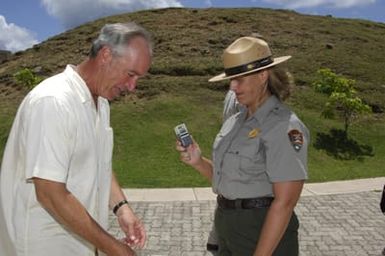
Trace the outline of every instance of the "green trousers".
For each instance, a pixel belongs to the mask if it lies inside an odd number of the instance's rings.
[[[218,255],[223,256],[252,256],[255,250],[268,209],[269,208],[243,209],[222,209],[218,207],[215,213],[215,225],[218,237],[219,245],[219,251]],[[298,234],[299,223],[295,213],[293,213],[287,228],[279,244],[273,254],[273,256],[299,256]]]

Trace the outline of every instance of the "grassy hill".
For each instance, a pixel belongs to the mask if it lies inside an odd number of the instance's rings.
[[[221,56],[223,49],[236,38],[254,33],[262,34],[269,43],[274,55],[293,55],[288,65],[296,80],[297,87],[288,103],[308,126],[312,136],[312,143],[309,152],[310,181],[337,180],[385,175],[385,121],[384,117],[385,103],[385,24],[362,20],[340,19],[329,16],[302,15],[292,11],[253,8],[239,9],[171,9],[143,11],[104,18],[78,27],[53,37],[25,51],[16,53],[7,61],[0,64],[0,154],[3,149],[18,104],[27,91],[25,87],[16,84],[11,75],[24,67],[34,70],[38,75],[46,77],[63,70],[67,63],[77,64],[87,55],[91,43],[104,23],[134,21],[146,27],[153,35],[155,44],[154,59],[149,76],[140,81],[136,95],[129,95],[112,104],[111,119],[115,134],[114,168],[123,186],[138,187],[162,187],[207,186],[208,182],[180,162],[174,148],[173,127],[180,122],[185,122],[206,155],[210,155],[212,141],[220,126],[222,103],[227,87],[227,83],[209,84],[207,79],[222,71]],[[355,80],[359,96],[373,108],[374,114],[360,119],[351,127],[349,140],[340,141],[338,129],[344,128],[341,120],[324,120],[319,116],[326,98],[314,92],[310,86],[319,68],[331,68],[334,72]]]

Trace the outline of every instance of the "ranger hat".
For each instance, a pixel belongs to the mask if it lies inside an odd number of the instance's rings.
[[[209,79],[209,82],[214,82],[233,78],[251,73],[274,66],[287,60],[292,56],[285,56],[274,58],[273,59],[272,54],[267,42],[261,39],[253,37],[241,37],[236,40],[224,50],[223,56],[224,72],[220,74]]]

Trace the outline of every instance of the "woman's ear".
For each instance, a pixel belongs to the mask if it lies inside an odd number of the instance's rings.
[[[266,70],[263,70],[259,72],[258,73],[262,82],[264,83],[267,82],[269,76],[269,72],[268,69],[264,69]]]

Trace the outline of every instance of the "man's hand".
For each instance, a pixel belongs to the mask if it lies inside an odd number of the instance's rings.
[[[118,256],[116,255],[123,256],[135,256],[137,255],[133,249],[128,245],[124,242],[122,241],[118,241],[118,245],[113,252],[111,252],[107,253],[107,256]]]
[[[38,178],[34,178],[33,180],[36,192],[36,196],[39,202],[58,222],[65,226],[70,230],[87,240],[100,250],[111,256],[136,256],[135,252],[131,249],[129,244],[124,241],[119,241],[100,226],[88,213],[84,207],[66,188],[66,184]],[[127,212],[129,213],[131,209],[127,205]],[[119,213],[123,214],[123,210],[119,209]],[[136,218],[128,218],[131,220],[136,220]],[[126,219],[123,215],[121,219]]]
[[[120,208],[117,213],[118,222],[120,226],[126,237],[122,241],[126,243],[131,247],[136,248],[143,248],[145,244],[146,240],[146,234],[144,226],[140,219],[136,216],[128,205],[125,205]]]

